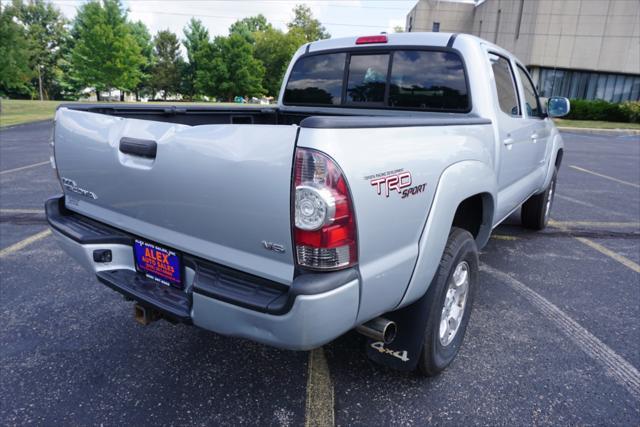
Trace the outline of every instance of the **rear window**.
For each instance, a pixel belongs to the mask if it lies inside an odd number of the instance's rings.
[[[287,103],[296,104],[325,105],[339,105],[341,102],[343,75],[346,57],[346,53],[338,53],[334,54],[318,55],[301,58],[295,65],[292,71],[286,88],[285,97]]]
[[[384,106],[384,101],[389,59],[389,54],[381,55],[352,55],[350,58],[348,79],[346,95],[347,98],[346,103],[372,103]]]
[[[470,110],[466,75],[462,60],[458,54],[450,51],[430,50],[399,50],[366,54],[358,52],[309,55],[299,59],[294,66],[286,86],[283,100],[285,105],[308,105],[403,109],[431,111],[442,111],[465,112]]]

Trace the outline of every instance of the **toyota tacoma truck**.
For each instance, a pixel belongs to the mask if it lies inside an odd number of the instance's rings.
[[[492,230],[520,207],[523,226],[540,231],[548,221],[564,144],[550,117],[566,115],[570,106],[564,97],[541,101],[524,64],[504,49],[469,34],[405,33],[324,40],[305,44],[294,54],[285,76],[275,108],[223,107],[185,105],[73,104],[59,106],[55,117],[52,160],[64,194],[46,201],[46,218],[65,251],[97,276],[99,281],[134,302],[134,316],[143,325],[160,318],[283,348],[302,350],[318,347],[353,329],[367,335],[366,353],[376,362],[433,376],[450,364],[461,346],[478,282],[478,251],[487,244]]]

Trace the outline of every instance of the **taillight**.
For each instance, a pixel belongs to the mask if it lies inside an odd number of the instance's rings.
[[[308,268],[322,270],[338,269],[350,266],[357,262],[356,228],[351,199],[345,178],[338,166],[325,154],[312,149],[298,148],[296,152],[294,170],[294,242],[298,265]]]

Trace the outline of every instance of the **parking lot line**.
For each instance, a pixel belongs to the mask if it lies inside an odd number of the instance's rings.
[[[515,290],[542,313],[545,317],[556,325],[560,331],[572,341],[585,353],[599,363],[604,366],[606,374],[612,377],[629,391],[636,400],[640,400],[640,373],[635,367],[562,311],[552,303],[515,278],[508,274],[487,265],[483,263],[481,270],[486,272]]]
[[[5,209],[0,209],[0,213],[9,214],[37,214],[44,213],[44,209],[14,209],[9,208]]]
[[[640,222],[636,222],[630,221],[626,222],[590,221],[558,221],[550,220],[549,225],[560,228],[573,228],[580,227],[603,228],[640,228]]]
[[[40,166],[47,164],[50,164],[50,161],[43,161],[45,162],[41,162],[16,168],[3,171],[0,172],[0,175],[2,175],[20,171]]]
[[[45,230],[24,239],[4,249],[0,250],[0,259],[6,256],[16,252],[37,241],[50,235],[51,231],[48,229]]]
[[[640,265],[629,259],[589,239],[581,237],[574,237],[575,239],[588,246],[609,257],[620,263],[630,269],[637,273],[640,273]]]
[[[515,236],[507,235],[496,234],[492,234],[491,237],[492,239],[510,241],[514,241],[519,239]]]
[[[596,172],[592,171],[573,165],[569,165],[570,168],[580,171],[607,179],[616,182],[637,188],[640,188],[640,184],[638,184],[626,181]]]
[[[609,216],[617,216],[623,218],[628,218],[629,216],[625,214],[619,212],[613,211],[609,209],[595,205],[591,203],[582,201],[571,197],[560,194],[556,194],[556,197],[573,203],[593,209],[605,213]]]
[[[305,418],[305,427],[329,426],[331,427],[335,425],[334,408],[334,391],[327,362],[323,348],[318,348],[309,352],[308,373],[306,395]]]
[[[576,240],[592,248],[618,262],[635,272],[640,274],[640,265],[629,259],[587,238],[582,237],[572,236]],[[550,220],[549,225],[571,234],[570,227],[564,225],[560,222]]]

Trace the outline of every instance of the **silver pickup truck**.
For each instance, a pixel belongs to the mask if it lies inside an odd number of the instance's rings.
[[[46,201],[47,220],[64,249],[106,285],[135,302],[135,318],[143,324],[162,318],[289,349],[310,349],[324,344],[354,328],[368,337],[366,351],[372,359],[395,368],[435,375],[450,364],[461,346],[478,282],[478,250],[486,244],[493,229],[520,207],[523,226],[539,230],[547,224],[563,150],[563,142],[550,117],[567,114],[570,105],[565,98],[553,98],[541,104],[526,68],[510,53],[475,36],[439,33],[406,33],[325,40],[304,45],[296,52],[286,73],[277,106],[270,108],[235,108],[188,105],[69,104],[60,106],[55,116],[53,160],[64,194]]]

